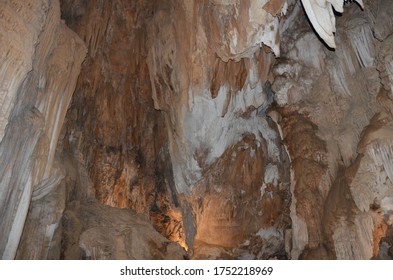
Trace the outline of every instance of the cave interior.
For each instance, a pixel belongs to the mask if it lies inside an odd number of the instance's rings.
[[[393,259],[393,0],[111,0],[0,0],[0,259],[118,260],[123,259],[233,259],[242,260],[265,259],[337,259],[342,260]]]

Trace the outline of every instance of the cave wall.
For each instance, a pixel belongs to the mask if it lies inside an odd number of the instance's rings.
[[[137,215],[131,211],[114,211],[99,204],[96,200],[92,180],[86,170],[88,165],[77,152],[69,148],[73,138],[73,134],[67,134],[67,124],[73,118],[67,117],[66,125],[63,127],[65,116],[77,84],[82,62],[92,56],[90,45],[68,27],[61,18],[60,1],[8,1],[1,3],[1,56],[2,140],[0,146],[1,167],[0,210],[1,231],[0,238],[0,250],[2,259],[78,259],[86,258],[97,259],[141,259],[184,258],[185,253],[178,244],[170,242],[156,231],[146,217]],[[108,235],[113,237],[111,245],[106,244]],[[139,85],[142,89],[148,83],[142,80]],[[147,194],[150,198],[155,195],[160,196],[159,192]],[[151,169],[158,174],[165,173],[156,169]],[[119,148],[111,146],[107,150],[115,150]],[[120,217],[113,222],[113,217]],[[158,215],[157,219],[165,219]],[[150,147],[155,145],[147,142]],[[137,140],[139,135],[133,135]],[[91,242],[92,238],[98,242]],[[76,131],[80,126],[76,125]]]
[[[85,166],[92,182],[91,191],[100,203],[114,207],[131,209],[146,216],[153,221],[156,229],[165,236],[184,245],[185,235],[182,224],[182,216],[174,190],[171,162],[168,149],[165,123],[160,112],[154,109],[151,93],[151,85],[147,62],[147,25],[152,16],[154,4],[149,1],[62,1],[62,15],[68,24],[85,42],[89,52],[83,64],[73,100],[68,113],[65,145]]]
[[[33,204],[52,189],[56,188],[63,175],[55,157],[56,146],[65,115],[75,87],[81,64],[87,52],[81,39],[60,21],[60,6],[58,1],[2,1],[0,5],[1,37],[0,63],[1,83],[1,101],[0,156],[1,160],[0,173],[0,247],[1,257],[5,259],[14,258],[16,253],[30,204]],[[59,220],[59,216],[55,214],[58,206],[49,206],[45,214],[37,213],[30,218],[38,220],[46,219],[41,227],[32,233],[33,240],[37,234],[48,243]]]
[[[273,100],[270,84],[270,70],[279,52],[278,19],[276,15],[285,14],[287,6],[282,0],[271,15],[264,7],[265,1],[192,1],[179,4],[175,1],[168,1],[166,5],[156,11],[149,32],[152,36],[148,59],[155,108],[162,111],[168,128],[170,152],[176,189],[184,206],[191,209],[192,217],[186,217],[187,241],[194,249],[194,258],[219,257],[224,255],[240,257],[250,248],[256,247],[252,254],[261,257],[272,256],[276,254],[286,255],[283,243],[285,229],[289,227],[289,164],[284,146],[280,142],[276,125],[266,117],[266,110]],[[270,244],[270,249],[257,248],[262,243]]]
[[[229,247],[235,247],[265,228],[269,233],[266,238],[278,239],[274,253],[283,252],[283,231],[289,224],[289,212],[280,206],[289,203],[289,173],[284,170],[286,155],[283,147],[279,142],[275,124],[263,118],[267,106],[273,101],[268,79],[269,70],[274,61],[274,55],[270,49],[260,50],[260,43],[265,42],[278,52],[278,19],[263,10],[254,16],[250,26],[243,26],[249,17],[248,13],[239,14],[241,10],[252,10],[263,3],[228,4],[212,3],[214,10],[208,2],[186,2],[179,6],[177,1],[163,1],[154,6],[145,1],[134,2],[116,1],[111,3],[63,1],[62,10],[67,24],[84,40],[89,49],[68,115],[66,138],[70,149],[78,156],[87,168],[96,196],[101,203],[114,207],[129,208],[146,215],[163,235],[186,246],[192,247],[196,233],[201,244]],[[224,36],[228,23],[246,35],[240,39]],[[216,20],[218,13],[229,14],[225,23]],[[245,164],[249,166],[238,176],[233,176],[235,170]],[[268,207],[272,213],[261,219],[263,208]],[[226,169],[227,160],[232,157],[234,162]],[[239,13],[237,21],[231,23],[231,17]],[[191,194],[194,188],[203,199]],[[251,211],[241,206],[245,203],[250,204]],[[269,196],[261,199],[267,187]],[[216,223],[213,230],[208,227],[208,223]],[[276,13],[285,7],[282,1]],[[244,33],[246,28],[251,28],[252,33]],[[279,225],[280,229],[276,232],[273,225]],[[230,176],[222,182],[223,174]],[[170,22],[176,17],[180,23]],[[216,44],[214,50],[207,46]],[[192,29],[201,31],[195,34]],[[221,57],[215,55],[219,50]]]
[[[303,21],[293,21],[287,31],[286,41],[282,46],[282,57],[273,70],[275,77],[272,88],[275,92],[275,98],[286,145],[291,158],[292,188],[293,192],[291,210],[293,243],[290,257],[353,259],[369,259],[377,256],[379,243],[391,223],[389,202],[392,190],[392,182],[389,175],[391,108],[390,94],[387,85],[383,86],[386,75],[385,65],[390,63],[385,50],[390,41],[389,37],[392,33],[393,29],[387,15],[392,13],[392,6],[382,1],[367,1],[364,10],[355,5],[346,5],[346,11],[336,22],[336,33],[335,40],[338,47],[333,51],[325,47]],[[381,21],[388,23],[382,28]]]
[[[59,1],[10,1],[2,3],[0,38],[1,81],[0,142],[0,170],[0,250],[2,258],[35,259],[181,259],[190,257],[196,259],[266,259],[270,258],[343,259],[392,258],[392,191],[391,143],[393,72],[392,60],[393,5],[383,0],[356,1],[360,4],[331,0],[315,2],[306,0],[188,1],[101,1],[63,0]]]

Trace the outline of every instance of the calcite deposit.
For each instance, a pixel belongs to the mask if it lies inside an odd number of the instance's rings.
[[[29,207],[34,205],[34,198],[38,199],[50,193],[64,176],[58,167],[55,153],[60,133],[69,103],[74,91],[81,64],[86,54],[86,49],[81,39],[60,20],[60,6],[58,1],[2,1],[0,17],[1,25],[1,48],[0,52],[1,66],[1,131],[0,156],[1,160],[0,171],[0,253],[3,259],[14,258],[21,237]],[[44,219],[42,227],[34,229],[30,232],[30,236],[45,235],[43,243],[49,241],[62,216],[56,214],[56,207],[48,205],[44,214],[30,212],[30,218],[40,222]],[[58,204],[55,200],[52,204]]]
[[[0,2],[0,253],[1,259],[392,259],[393,252],[393,2],[385,0],[346,1],[342,0],[134,0],[95,1],[91,0],[5,0]]]

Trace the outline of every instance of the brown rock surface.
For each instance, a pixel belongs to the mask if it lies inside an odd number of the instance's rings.
[[[87,167],[97,199],[103,204],[115,207],[132,209],[149,217],[154,222],[156,229],[166,237],[184,244],[184,238],[181,212],[178,208],[177,198],[174,189],[164,121],[160,113],[154,109],[151,94],[151,85],[146,60],[148,50],[147,41],[146,24],[150,21],[154,5],[149,1],[111,1],[102,2],[91,1],[85,2],[63,1],[62,10],[67,23],[84,39],[88,48],[88,55],[82,66],[82,72],[79,78],[73,101],[69,110],[66,134],[66,149],[70,149],[82,157],[83,165]]]
[[[0,2],[0,253],[3,259],[257,259],[388,259],[393,257],[393,147],[393,48],[393,4],[383,0],[364,1],[364,10],[346,0],[333,2],[335,10],[344,12],[339,18],[333,13],[331,1],[322,0],[323,7],[310,0],[226,0],[98,1],[90,0],[32,1],[10,0]]]

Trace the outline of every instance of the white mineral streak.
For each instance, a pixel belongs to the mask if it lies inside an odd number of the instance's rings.
[[[381,207],[384,211],[385,214],[388,214],[389,211],[393,211],[393,196],[388,196],[390,197],[386,197],[381,200]]]
[[[279,39],[277,42],[276,37],[278,36],[279,28],[279,22],[278,18],[273,16],[264,10],[263,7],[269,0],[252,0],[249,10],[250,26],[249,25],[250,30],[255,30],[255,32],[250,32],[247,38],[248,46],[257,46],[259,47],[261,43],[263,43],[268,46],[272,49],[276,56],[280,56],[280,50]],[[236,52],[239,53],[239,51]]]
[[[218,95],[215,99],[212,98],[210,92],[206,91],[203,96],[195,96],[189,110],[184,108],[183,115],[184,123],[182,127],[183,131],[178,131],[172,151],[172,155],[175,159],[173,162],[173,168],[175,177],[175,181],[179,192],[189,192],[188,188],[201,179],[201,168],[197,161],[198,153],[202,153],[205,159],[204,163],[210,165],[225,152],[227,148],[241,140],[245,133],[253,133],[260,142],[263,138],[267,140],[268,156],[274,161],[278,161],[279,149],[275,143],[278,134],[270,128],[265,118],[258,115],[256,111],[251,114],[250,118],[239,118],[238,116],[246,111],[251,106],[258,108],[266,108],[268,105],[268,98],[264,92],[259,82],[253,90],[248,86],[231,98],[229,88],[225,85],[220,88]],[[231,99],[228,104],[227,98]],[[222,114],[227,111],[225,115]]]
[[[392,162],[393,154],[393,148],[392,141],[393,137],[392,128],[393,124],[386,116],[382,114],[379,119],[384,125],[378,129],[374,130],[365,136],[360,152],[363,153],[357,172],[350,184],[350,188],[353,199],[356,205],[361,212],[355,215],[355,225],[348,228],[348,223],[343,222],[341,227],[337,227],[333,236],[335,240],[337,259],[368,259],[372,257],[374,245],[373,233],[376,229],[373,223],[373,217],[370,209],[370,205],[379,205],[384,214],[389,214],[392,208],[393,184],[393,166]]]
[[[359,62],[362,67],[373,67],[376,65],[375,60],[376,55],[375,50],[373,32],[369,24],[367,24],[365,19],[361,18],[355,18],[350,21],[347,34],[354,49]]]
[[[372,203],[380,203],[385,197],[393,195],[393,165],[392,161],[393,157],[393,147],[392,143],[393,137],[392,129],[393,125],[391,122],[387,122],[384,126],[367,135],[365,140],[364,156],[362,159],[357,173],[351,184],[351,189],[352,195],[356,204],[360,210],[365,212],[369,210]],[[379,118],[384,119],[384,114]]]
[[[379,62],[378,69],[382,85],[389,93],[388,93],[391,98],[393,95],[393,35],[391,35],[383,42],[379,56]]]
[[[383,167],[383,168],[391,182],[393,182],[393,146],[391,142],[385,143],[381,145],[377,142],[376,142],[369,146],[368,152],[374,161],[375,165],[373,166],[378,166]]]
[[[391,56],[389,60],[387,59],[385,63],[385,69],[389,82],[390,86],[390,90],[393,94],[393,56]]]
[[[357,206],[360,210],[365,212],[369,210],[371,204],[381,201],[384,197],[392,194],[393,190],[391,181],[388,175],[390,171],[384,170],[384,166],[390,168],[391,163],[386,162],[387,157],[386,150],[380,147],[375,148],[369,147],[367,156],[362,161],[363,165],[360,166],[358,174],[351,185],[351,189],[354,200]]]
[[[296,206],[297,200],[295,194],[294,195],[296,183],[293,170],[291,167],[291,182],[290,189],[292,194],[292,198],[290,208],[290,215],[292,222],[292,232],[291,236],[292,238],[292,242],[291,251],[286,253],[289,253],[290,258],[294,260],[298,259],[303,250],[308,243],[308,231],[306,222],[302,218],[297,215]]]
[[[335,243],[335,250],[337,259],[341,260],[358,259],[356,260],[367,259],[371,259],[373,252],[373,229],[374,227],[372,217],[365,214],[356,216],[354,223],[350,226],[348,226],[348,221],[343,218],[337,226],[335,231],[332,237]]]
[[[264,182],[268,184],[269,183],[274,184],[272,185],[277,185],[279,178],[279,171],[276,165],[269,163],[266,168]]]
[[[262,239],[263,245],[261,251],[257,254],[257,259],[259,259],[264,255],[262,254],[267,254],[272,253],[279,248],[284,241],[284,236],[282,232],[276,228],[274,227],[269,227],[265,228],[261,228],[255,235],[261,239]]]

